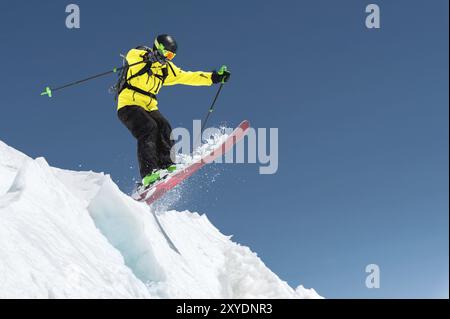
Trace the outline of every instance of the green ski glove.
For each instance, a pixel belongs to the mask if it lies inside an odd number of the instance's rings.
[[[214,84],[220,83],[224,83],[228,82],[231,76],[231,72],[228,71],[227,66],[223,65],[218,71],[213,71],[211,79]]]

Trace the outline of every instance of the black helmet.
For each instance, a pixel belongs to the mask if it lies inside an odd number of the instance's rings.
[[[154,43],[154,50],[157,50],[161,55],[170,60],[172,60],[176,54],[177,50],[177,44],[175,40],[172,36],[165,34],[161,34],[163,35],[158,35]]]

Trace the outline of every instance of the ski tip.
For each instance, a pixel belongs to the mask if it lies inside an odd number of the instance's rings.
[[[248,120],[244,120],[244,122],[243,120],[239,126],[240,128],[245,130],[249,128],[250,126],[250,122]]]

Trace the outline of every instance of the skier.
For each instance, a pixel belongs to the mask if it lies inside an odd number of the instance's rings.
[[[177,44],[173,37],[164,33],[156,37],[152,48],[141,46],[130,50],[126,56],[126,62],[128,66],[123,73],[117,88],[118,98],[118,117],[137,140],[137,147],[138,159],[142,181],[141,185],[146,188],[177,169],[172,159],[171,149],[174,143],[171,137],[172,128],[167,120],[158,109],[157,95],[162,87],[180,84],[195,86],[209,86],[213,84],[228,82],[231,75],[229,71],[197,72],[183,71],[172,62],[177,52]]]

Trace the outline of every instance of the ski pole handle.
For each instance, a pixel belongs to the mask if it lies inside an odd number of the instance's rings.
[[[227,66],[226,65],[222,65],[221,68],[216,72],[220,75],[223,75],[225,71],[226,73],[228,70]]]

